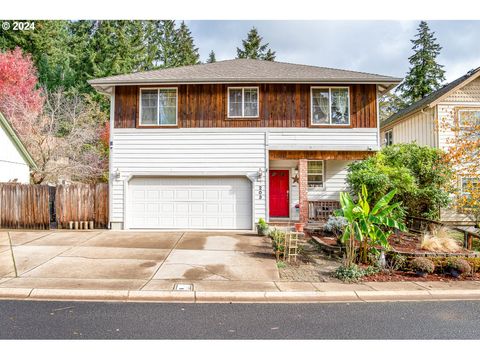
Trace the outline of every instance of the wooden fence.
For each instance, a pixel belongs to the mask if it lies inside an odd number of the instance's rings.
[[[50,225],[49,198],[49,187],[46,185],[33,185],[9,184],[0,184],[0,228],[7,228],[42,229],[48,229]]]
[[[0,228],[38,229],[61,228],[69,228],[70,222],[93,222],[95,228],[106,228],[108,224],[108,184],[84,184],[62,185],[55,187],[43,185],[0,184]]]

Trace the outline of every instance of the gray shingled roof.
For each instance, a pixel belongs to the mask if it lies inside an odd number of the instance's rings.
[[[428,106],[436,100],[440,98],[474,75],[480,71],[480,66],[479,68],[471,70],[466,74],[455,80],[445,85],[441,88],[407,107],[402,109],[393,115],[381,122],[381,127],[384,127],[394,122],[399,119],[411,114]]]
[[[233,59],[207,64],[203,64],[164,69],[113,76],[95,79],[88,81],[93,86],[138,84],[159,83],[227,83],[236,82],[240,83],[253,82],[323,82],[342,83],[346,82],[355,83],[383,83],[391,85],[399,83],[401,79],[393,77],[367,73],[321,67],[260,60],[244,59]]]

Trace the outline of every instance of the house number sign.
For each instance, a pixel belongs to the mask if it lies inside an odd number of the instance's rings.
[[[263,200],[263,186],[261,185],[260,184],[258,192],[259,196],[260,201],[262,198]]]

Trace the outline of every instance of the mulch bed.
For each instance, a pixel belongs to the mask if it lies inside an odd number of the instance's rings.
[[[464,276],[456,278],[450,275],[446,274],[429,274],[424,277],[418,276],[414,272],[395,271],[391,273],[379,273],[361,278],[361,282],[395,282],[414,281],[418,282],[431,281],[438,281],[442,282],[455,281],[463,281],[467,280],[469,281],[476,280],[476,281],[480,280],[480,274],[476,273],[472,276]]]
[[[421,254],[424,253],[432,253],[432,251],[420,249],[421,240],[420,236],[415,234],[406,233],[402,233],[398,235],[393,234],[389,237],[389,243],[393,249],[402,252],[408,252]],[[468,254],[473,252],[462,247],[462,249],[449,253],[464,254]],[[443,254],[445,252],[438,252]]]

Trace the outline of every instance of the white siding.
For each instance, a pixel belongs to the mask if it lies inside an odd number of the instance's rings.
[[[319,200],[339,200],[339,195],[341,191],[346,191],[346,187],[347,165],[353,161],[347,160],[326,160],[325,163],[325,188],[322,190],[308,190],[308,200],[312,201]]]
[[[431,108],[414,114],[408,118],[394,125],[392,129],[391,125],[381,131],[381,142],[384,146],[385,132],[388,130],[393,129],[393,144],[417,142],[418,145],[437,147],[437,138],[435,122],[435,113],[434,108]]]
[[[8,135],[6,134],[4,129],[0,125],[0,182],[8,182],[16,179],[19,183],[30,183],[30,170],[28,165]]]
[[[378,149],[378,132],[377,128],[330,129],[314,129],[310,128],[301,130],[285,129],[268,129],[268,144],[270,150],[335,150],[352,151],[359,150]]]
[[[245,175],[255,180],[254,193],[254,217],[256,222],[259,217],[265,217],[265,175],[259,183],[256,176],[260,167],[265,171],[265,133],[261,131],[251,132],[220,132],[215,130],[199,131],[156,129],[114,129],[113,137],[112,168],[120,172],[121,180],[113,182],[112,217],[112,222],[122,222],[124,215],[124,192],[125,180],[132,175],[187,175],[191,174],[202,175]],[[260,185],[262,189],[262,199],[259,199]]]

